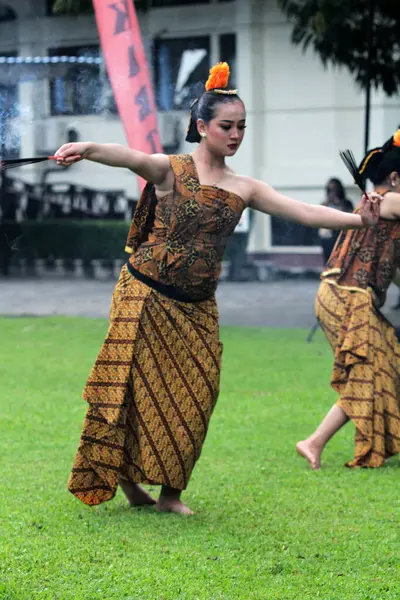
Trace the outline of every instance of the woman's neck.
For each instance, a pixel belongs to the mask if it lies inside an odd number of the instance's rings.
[[[224,157],[220,155],[217,155],[209,151],[203,143],[200,143],[198,147],[192,154],[195,160],[210,170],[224,169],[226,166]]]
[[[374,191],[379,194],[382,195],[383,195],[391,191],[389,186],[384,184],[380,185],[378,185],[374,186]]]

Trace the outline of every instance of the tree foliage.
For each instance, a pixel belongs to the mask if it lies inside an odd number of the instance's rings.
[[[93,13],[93,7],[92,0],[54,0],[53,7],[53,14],[58,15],[75,15],[89,13]]]
[[[371,61],[369,73],[372,86],[383,89],[388,95],[393,95],[398,90],[400,83],[400,0],[277,0],[279,5],[293,25],[292,42],[305,50],[311,46],[320,57],[324,65],[330,64],[347,67],[361,87],[366,88],[368,81],[369,17],[371,3],[374,7]]]

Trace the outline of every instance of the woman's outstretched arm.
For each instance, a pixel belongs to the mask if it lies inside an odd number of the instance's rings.
[[[379,218],[379,205],[382,197],[374,192],[361,199],[360,210],[360,215],[348,213],[320,205],[312,205],[292,199],[278,192],[270,186],[260,181],[250,179],[251,191],[249,206],[258,211],[294,221],[307,226],[318,228],[339,229],[353,229],[376,225]]]
[[[163,182],[167,176],[170,170],[170,164],[168,156],[164,154],[154,154],[150,155],[140,151],[129,148],[119,144],[106,144],[90,142],[78,142],[65,144],[59,148],[55,154],[59,158],[57,162],[62,166],[69,166],[79,161],[84,159],[103,164],[108,166],[125,168],[129,169],[146,180],[157,185]]]

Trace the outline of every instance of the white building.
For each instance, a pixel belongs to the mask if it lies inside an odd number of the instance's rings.
[[[153,77],[158,105],[159,125],[163,143],[174,152],[192,151],[193,147],[183,141],[188,119],[188,103],[196,92],[196,82],[207,78],[209,66],[220,60],[227,60],[231,65],[233,82],[247,106],[248,126],[242,148],[231,162],[232,167],[243,173],[266,181],[282,192],[309,203],[321,203],[327,178],[334,176],[341,178],[347,186],[349,195],[357,200],[357,193],[338,155],[338,150],[350,147],[359,158],[363,153],[364,125],[364,95],[356,86],[347,71],[324,70],[318,58],[310,51],[305,54],[290,42],[291,27],[277,7],[276,0],[205,0],[195,3],[182,0],[153,0],[153,7],[145,14],[138,15]],[[113,106],[112,93],[102,84],[101,65],[82,66],[72,65],[50,78],[40,74],[39,67],[30,67],[18,85],[15,73],[7,76],[6,66],[0,64],[0,98],[3,102],[3,155],[17,152],[24,157],[52,151],[67,140],[68,130],[74,130],[82,140],[125,143],[124,131]],[[99,42],[94,16],[69,17],[51,16],[51,0],[13,0],[9,7],[0,4],[0,56],[77,56],[87,54],[99,57]],[[257,213],[248,249],[259,257],[274,258],[277,263],[321,265],[319,246],[308,246],[296,226],[292,236],[282,237],[269,217]],[[47,176],[51,182],[69,180],[98,189],[124,189],[132,198],[138,195],[135,177],[127,171],[113,171],[92,163],[81,163],[64,172],[57,168]],[[373,93],[370,146],[382,143],[399,124],[399,97],[388,99],[381,93]],[[197,49],[200,62],[187,81],[179,80],[179,68],[183,53]],[[43,166],[20,169],[17,175],[31,181],[41,177]],[[26,77],[27,73],[39,74],[37,78]],[[15,101],[19,107],[19,112],[14,111]]]

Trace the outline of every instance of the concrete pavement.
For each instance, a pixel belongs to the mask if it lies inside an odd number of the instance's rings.
[[[315,323],[314,310],[315,298],[319,283],[317,279],[304,279],[290,278],[279,281],[234,283],[230,282],[221,282],[217,294],[222,325],[230,325],[264,327],[292,327],[309,328]],[[32,278],[28,279],[14,278],[4,279],[0,280],[0,315],[16,316],[27,315],[37,316],[54,315],[64,315],[107,318],[114,280],[84,280],[57,278]],[[398,291],[393,285],[389,290],[388,298],[384,312],[396,326],[400,326],[400,311],[394,311],[390,309],[397,301]]]

